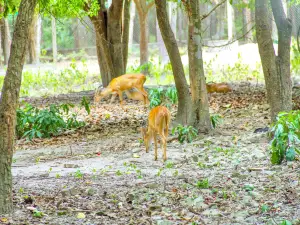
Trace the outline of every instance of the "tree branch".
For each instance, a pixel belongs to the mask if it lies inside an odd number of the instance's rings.
[[[155,5],[155,1],[153,0],[152,2],[147,5],[147,14],[151,8]]]
[[[227,0],[224,0],[222,1],[216,5],[206,14],[202,15],[200,19],[203,20],[210,16],[210,14],[211,14],[220,6],[224,4]]]
[[[134,0],[135,4],[137,8],[137,10],[139,14],[143,13],[143,10],[140,4],[140,0]]]
[[[285,13],[284,10],[283,5],[281,0],[271,0],[271,3],[273,14],[278,30],[285,29],[287,25],[288,26],[291,26],[291,24],[287,18]]]

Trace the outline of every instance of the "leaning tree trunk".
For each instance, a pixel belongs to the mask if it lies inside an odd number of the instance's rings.
[[[267,0],[256,0],[255,5],[256,34],[265,80],[268,102],[270,106],[271,119],[273,122],[280,111],[290,111],[292,108],[292,84],[290,74],[290,53],[291,31],[292,28],[290,20],[286,18],[283,8],[281,0],[271,0],[272,9],[278,32],[278,56],[276,56],[272,40],[271,32],[271,27],[269,23],[268,2]]]
[[[167,9],[166,4],[166,0],[155,0],[156,7],[157,17],[158,22],[162,37],[164,41],[171,63],[174,76],[175,83],[178,94],[178,109],[176,118],[176,122],[182,124],[187,124],[189,119],[189,115],[191,107],[191,99],[189,93],[188,85],[185,77],[184,70],[176,40],[168,19]]]
[[[200,13],[199,0],[190,0],[188,5],[189,29],[188,46],[189,68],[189,73],[191,89],[192,97],[192,108],[190,120],[190,124],[196,128],[201,132],[208,132],[211,128],[211,124],[209,112],[209,106],[204,71],[202,53],[202,45],[201,26]]]
[[[1,39],[3,50],[4,60],[4,64],[7,66],[10,53],[10,44],[9,42],[10,38],[10,34],[9,25],[7,19],[3,18],[1,20]]]
[[[130,25],[130,10],[131,0],[125,0],[124,4],[123,17],[123,32],[122,36],[123,50],[124,70],[125,74],[126,72],[128,56],[129,35]]]
[[[12,44],[11,53],[0,99],[0,177],[0,215],[11,213],[13,209],[12,194],[12,177],[11,168],[13,152],[15,141],[16,114],[16,110],[18,106],[18,102],[21,83],[22,73],[26,52],[26,47],[28,43],[29,27],[32,21],[37,0],[22,0],[19,9],[19,13],[16,21]]]

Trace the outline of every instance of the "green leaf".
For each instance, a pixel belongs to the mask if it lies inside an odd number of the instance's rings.
[[[290,147],[286,152],[286,160],[289,161],[294,161],[295,159],[296,152],[294,148],[292,147]]]

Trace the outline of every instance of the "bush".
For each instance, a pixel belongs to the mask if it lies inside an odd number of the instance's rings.
[[[275,123],[272,127],[270,131],[274,136],[271,142],[271,160],[272,164],[279,164],[285,159],[288,161],[292,161],[295,159],[296,153],[300,154],[299,147],[300,139],[299,141],[300,131],[300,111],[296,111],[290,111],[289,113],[285,112],[279,113],[277,117],[277,121]]]
[[[178,98],[177,91],[175,87],[170,87],[166,90],[165,90],[161,87],[158,88],[150,89],[149,94],[150,108],[153,108],[159,105],[164,105],[169,108],[172,104],[176,104],[178,102]]]
[[[52,136],[55,136],[66,130],[75,128],[79,128],[85,125],[85,121],[78,121],[76,113],[70,113],[70,109],[75,106],[71,104],[63,104],[59,106],[51,105],[47,108],[43,109],[39,109],[29,104],[27,104],[24,109],[17,109],[17,122],[16,131],[18,139],[25,137],[31,140],[34,138],[48,138]],[[85,107],[86,110],[89,114],[89,102],[85,99],[83,99],[81,105]]]
[[[188,143],[192,142],[193,139],[197,136],[198,132],[194,127],[190,126],[187,126],[179,125],[171,130],[173,135],[176,133],[178,134],[178,140],[181,144],[185,142],[186,141]]]

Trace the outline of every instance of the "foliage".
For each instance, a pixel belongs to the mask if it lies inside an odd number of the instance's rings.
[[[27,137],[30,141],[34,138],[48,138],[52,136],[56,136],[65,130],[82,127],[86,124],[82,121],[78,121],[76,113],[70,113],[70,109],[75,106],[71,104],[63,104],[59,106],[51,105],[47,108],[43,109],[39,109],[29,104],[27,104],[24,109],[17,109],[17,124],[16,129],[17,137],[20,138]],[[89,105],[87,108],[89,109]]]
[[[175,104],[178,102],[178,98],[177,91],[175,87],[170,87],[165,90],[161,87],[157,88],[150,89],[149,94],[150,108],[153,108],[157,106],[162,104],[166,106],[166,107],[170,107],[170,105]]]
[[[181,144],[185,142],[186,141],[188,143],[192,142],[193,139],[197,136],[198,132],[194,127],[190,126],[183,126],[179,124],[178,126],[172,129],[172,134],[174,135],[176,132],[178,135],[178,140]]]
[[[298,50],[297,43],[295,39],[293,38],[292,37],[291,54],[291,72],[295,75],[299,74],[300,72],[300,52]]]
[[[59,18],[57,21],[56,25],[57,35],[57,45],[59,49],[74,48],[74,37],[72,27],[73,22],[72,19],[68,18]],[[44,16],[42,20],[43,24],[42,29],[42,48],[45,49],[52,49],[52,34],[51,17],[47,16]]]
[[[217,125],[219,125],[222,121],[222,116],[221,116],[217,114],[218,115],[211,115],[210,119],[211,117],[211,122],[214,129],[215,129]]]
[[[295,159],[296,153],[300,154],[299,147],[300,139],[299,141],[300,131],[300,111],[296,111],[290,111],[289,113],[285,112],[279,113],[277,117],[277,120],[273,126],[270,131],[274,136],[271,142],[271,153],[272,151],[271,159],[272,164],[279,164],[285,159],[289,161],[293,161]]]
[[[208,179],[207,178],[202,180],[197,181],[196,186],[197,187],[200,189],[208,189],[210,187]]]
[[[83,68],[79,69],[77,66],[78,63],[73,60],[70,64],[69,68],[64,69],[57,73],[52,71],[49,71],[33,73],[31,71],[27,71],[23,72],[22,82],[20,96],[41,96],[45,95],[63,93],[67,93],[75,91],[90,90],[95,88],[94,80],[90,79],[87,66],[83,60],[82,64]],[[0,76],[0,90],[3,84],[4,76]]]

